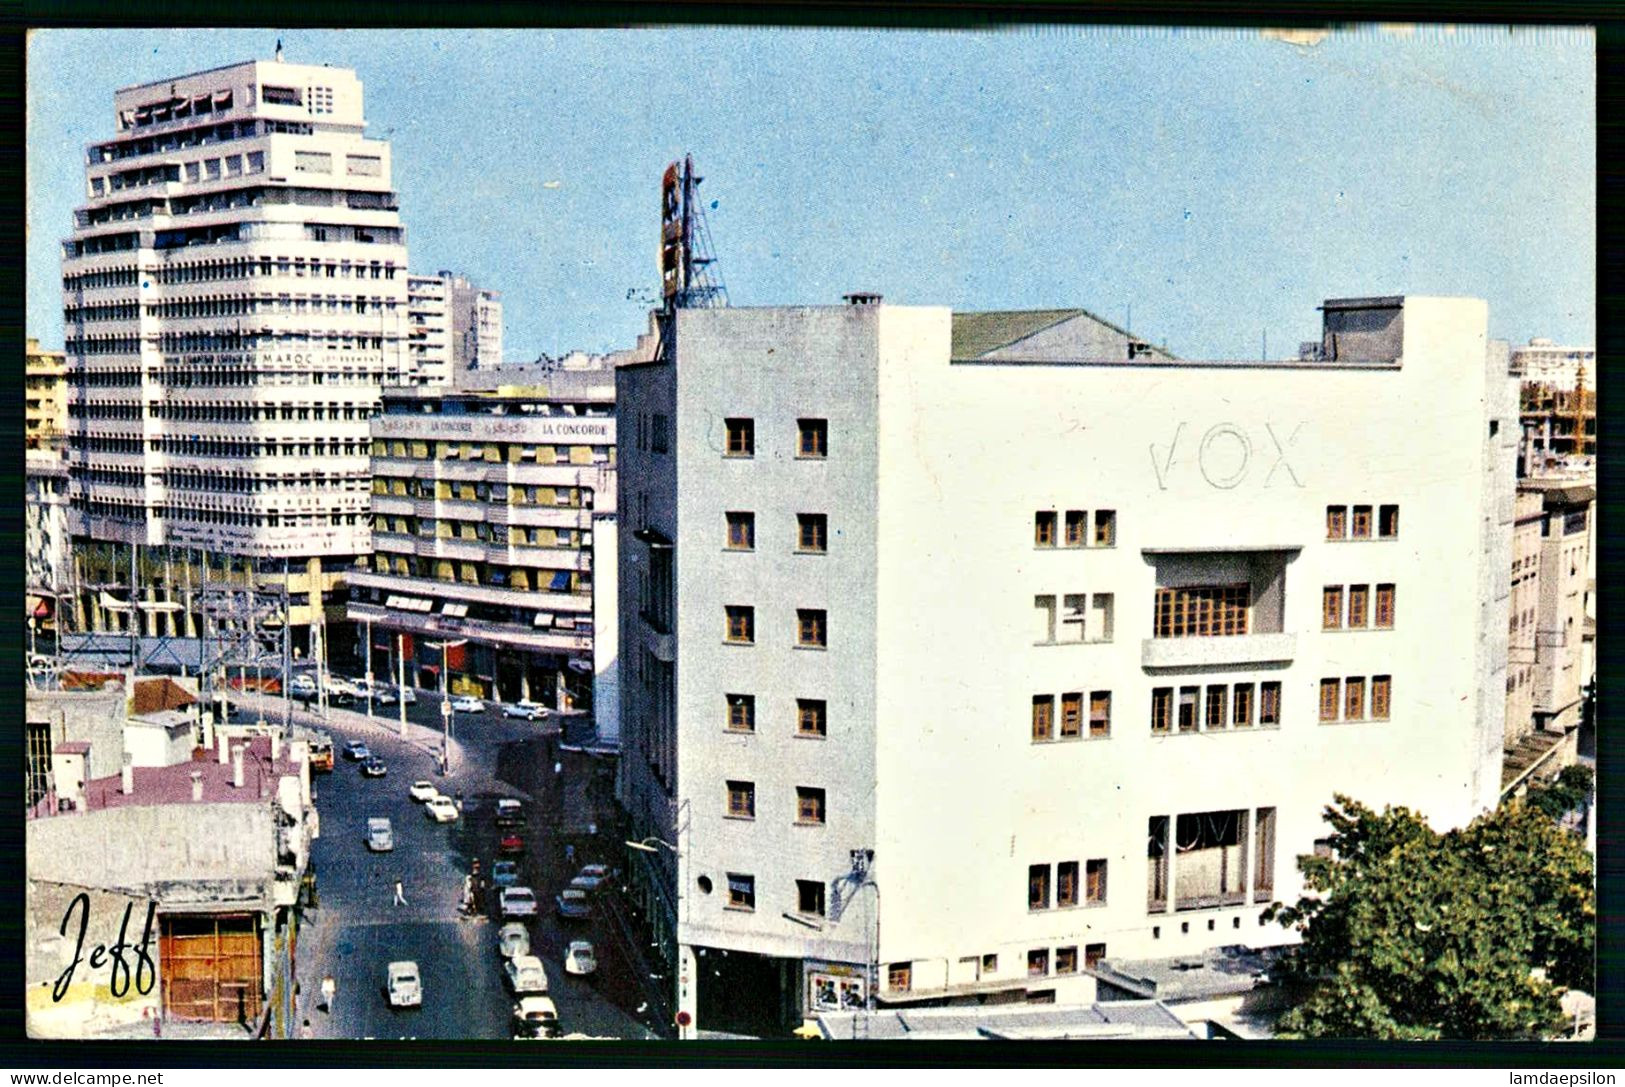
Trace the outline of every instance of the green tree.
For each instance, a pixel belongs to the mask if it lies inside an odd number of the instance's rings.
[[[1307,892],[1294,905],[1272,904],[1265,916],[1300,932],[1303,941],[1283,962],[1282,980],[1306,995],[1278,1024],[1282,1036],[1390,1039],[1532,1039],[1546,1036],[1562,1024],[1558,999],[1564,988],[1591,990],[1594,952],[1595,897],[1592,859],[1579,840],[1531,805],[1515,801],[1441,836],[1408,808],[1389,808],[1379,813],[1339,794],[1325,813],[1333,832],[1327,854],[1299,858]]]

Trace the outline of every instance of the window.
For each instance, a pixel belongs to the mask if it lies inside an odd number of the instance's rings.
[[[663,413],[654,413],[651,419],[651,429],[649,443],[650,451],[657,454],[663,454],[669,452],[669,417]]]
[[[826,796],[824,788],[796,787],[797,800],[797,823],[807,825],[823,825],[826,821]]]
[[[728,710],[727,727],[729,731],[750,732],[755,731],[755,700],[753,695],[731,694],[726,696]]]
[[[1169,851],[1168,847],[1169,817],[1164,816],[1153,816],[1148,819],[1147,846],[1147,913],[1160,913],[1166,910],[1167,902],[1169,867]]]
[[[827,514],[797,514],[798,530],[798,550],[802,552],[815,553],[823,553],[827,551]]]
[[[755,815],[754,802],[754,782],[730,781],[726,782],[728,797],[727,815],[736,818],[753,819]]]
[[[1063,594],[1062,631],[1066,636],[1063,640],[1069,642],[1082,642],[1086,640],[1087,629],[1088,594]]]
[[[1035,515],[1035,547],[1054,547],[1056,543],[1056,513],[1052,511],[1037,511]]]
[[[1397,537],[1398,521],[1398,505],[1381,505],[1378,512],[1378,534],[1380,538],[1392,538]]]
[[[911,963],[892,963],[888,965],[887,978],[889,989],[899,991],[908,991],[911,987]]]
[[[726,455],[733,457],[754,457],[754,424],[751,418],[730,418],[725,420],[727,435]]]
[[[1032,698],[1032,738],[1034,742],[1046,742],[1053,739],[1054,697],[1049,695],[1039,695]]]
[[[986,975],[997,973],[997,968],[998,958],[996,954],[985,954],[981,956],[981,974]]]
[[[1031,911],[1049,909],[1049,886],[1050,870],[1047,864],[1029,866],[1028,909]]]
[[[1281,718],[1281,684],[1278,680],[1260,683],[1259,725],[1279,725]]]
[[[1085,950],[1085,967],[1093,971],[1107,955],[1107,945],[1104,943],[1088,944]]]
[[[804,915],[821,917],[825,916],[825,884],[819,881],[797,879],[796,883],[797,889],[797,911]]]
[[[1349,720],[1363,720],[1365,716],[1365,677],[1349,677],[1344,684],[1344,719]]]
[[[1323,589],[1323,629],[1339,629],[1342,624],[1342,588],[1338,586],[1328,586]]]
[[[1326,513],[1327,533],[1325,537],[1329,540],[1340,540],[1346,538],[1346,524],[1347,506],[1327,506]]]
[[[1372,508],[1368,505],[1360,506],[1353,506],[1351,539],[1368,539],[1371,535]]]
[[[828,454],[828,440],[827,419],[798,419],[799,436],[798,447],[798,456],[802,458],[826,458]]]
[[[1072,692],[1061,695],[1061,717],[1060,734],[1062,738],[1079,738],[1082,733],[1082,692]]]
[[[1232,724],[1238,728],[1250,727],[1252,723],[1253,700],[1254,688],[1252,683],[1239,683],[1234,686],[1232,702]]]
[[[1078,906],[1079,882],[1079,866],[1077,861],[1059,862],[1056,868],[1056,906],[1061,908]]]
[[[1320,690],[1320,721],[1338,721],[1340,683],[1337,678],[1321,679]]]
[[[1109,691],[1093,691],[1090,696],[1089,738],[1104,738],[1110,735],[1110,718],[1111,696]]]
[[[1157,588],[1155,593],[1154,637],[1218,636],[1247,634],[1250,602],[1250,586],[1244,583],[1230,585]]]
[[[1227,727],[1227,706],[1228,686],[1221,684],[1207,686],[1206,696],[1204,728],[1209,731],[1222,730]]]
[[[1348,628],[1366,628],[1367,620],[1369,593],[1369,585],[1350,585],[1348,591],[1349,596],[1348,613]]]
[[[1067,975],[1076,973],[1078,968],[1077,947],[1073,946],[1062,947],[1055,949],[1055,971],[1057,975]]]
[[[1164,687],[1154,689],[1152,693],[1151,730],[1154,733],[1169,733],[1171,726],[1173,689]]]
[[[798,646],[824,648],[827,644],[827,619],[825,610],[813,609],[797,609],[798,633]]]
[[[731,550],[743,550],[748,551],[754,549],[754,516],[753,512],[731,511],[726,513],[727,533],[727,548]]]
[[[1115,546],[1115,512],[1111,510],[1097,510],[1095,514],[1095,522],[1094,545],[1100,547],[1110,547]]]
[[[727,624],[726,640],[731,643],[750,644],[754,643],[754,608],[749,606],[729,606],[725,608]]]
[[[826,703],[822,700],[797,699],[797,735],[824,737],[827,733]]]
[[[1049,971],[1049,951],[1045,949],[1033,949],[1028,952],[1027,959],[1027,968],[1028,976],[1047,976]]]
[[[1065,514],[1065,544],[1069,547],[1075,547],[1084,546],[1086,539],[1087,515],[1086,511],[1068,510]]]
[[[1378,584],[1376,588],[1376,598],[1374,626],[1378,628],[1392,628],[1394,624],[1395,596],[1395,586],[1391,584]]]
[[[1086,903],[1092,905],[1105,904],[1107,896],[1107,859],[1093,859],[1086,862]]]
[[[1269,902],[1273,896],[1273,881],[1275,842],[1275,808],[1261,808],[1256,810],[1255,827],[1255,845],[1256,867],[1254,878],[1254,902]]]
[[[1036,644],[1054,644],[1056,628],[1056,599],[1054,595],[1041,595],[1034,598],[1035,609],[1037,613]]]
[[[1197,706],[1201,688],[1194,686],[1188,686],[1180,688],[1178,708],[1178,731],[1182,733],[1193,732],[1198,730],[1197,713]]]
[[[753,910],[755,905],[754,884],[754,877],[750,875],[727,873],[728,895],[727,908],[745,910]]]
[[[1386,675],[1372,676],[1371,693],[1371,717],[1376,720],[1387,720],[1390,716],[1391,686],[1391,677]]]
[[[1176,869],[1172,873],[1177,910],[1201,909],[1242,904],[1245,900],[1247,829],[1249,811],[1240,809],[1178,814],[1175,820],[1173,863]]]

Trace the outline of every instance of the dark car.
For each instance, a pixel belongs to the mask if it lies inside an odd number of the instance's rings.
[[[361,771],[364,776],[371,777],[382,777],[387,775],[387,766],[382,760],[373,756],[363,763]]]
[[[491,884],[499,888],[519,885],[520,875],[517,863],[511,860],[498,860],[492,865]]]
[[[358,741],[350,741],[345,748],[345,759],[352,761],[366,762],[371,759],[371,752],[365,743]]]
[[[506,854],[518,854],[524,851],[524,842],[520,835],[510,830],[501,836],[498,843],[498,852]]]

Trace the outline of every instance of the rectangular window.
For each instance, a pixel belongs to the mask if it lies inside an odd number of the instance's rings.
[[[990,975],[997,972],[997,968],[998,958],[996,954],[985,954],[981,956],[981,973],[984,975]]]
[[[1343,595],[1341,586],[1328,586],[1323,589],[1323,629],[1339,629],[1342,624],[1342,601]]]
[[[1052,511],[1036,511],[1035,516],[1035,546],[1042,547],[1054,547],[1056,543],[1056,513]]]
[[[797,609],[798,646],[824,648],[827,644],[827,619],[825,610],[815,609]]]
[[[1037,623],[1035,631],[1037,644],[1051,644],[1055,643],[1056,623],[1056,599],[1053,594],[1034,597]]]
[[[1395,584],[1378,584],[1376,588],[1376,598],[1374,624],[1377,628],[1392,628],[1394,624],[1395,598]]]
[[[1089,625],[1088,623],[1089,640],[1097,642],[1111,642],[1113,635],[1114,595],[1110,593],[1094,593],[1091,598]]]
[[[1090,859],[1086,864],[1086,903],[1092,905],[1105,904],[1107,897],[1107,859]]]
[[[1227,706],[1228,686],[1221,684],[1207,686],[1206,694],[1205,717],[1204,727],[1207,731],[1222,730],[1227,727]]]
[[[669,417],[663,413],[655,413],[652,417],[649,443],[651,453],[663,454],[669,452]]]
[[[1358,539],[1368,539],[1371,535],[1372,508],[1368,505],[1358,505],[1353,507],[1351,527],[1351,538]]]
[[[1367,624],[1369,593],[1369,587],[1365,585],[1349,585],[1348,628],[1365,628]]]
[[[1110,720],[1111,696],[1109,691],[1095,691],[1090,693],[1090,709],[1089,732],[1090,738],[1104,738],[1110,735]]]
[[[1082,733],[1082,692],[1062,693],[1061,700],[1061,715],[1060,734],[1062,738],[1079,738]]]
[[[1250,683],[1239,683],[1234,686],[1232,702],[1232,724],[1238,728],[1250,727],[1252,722],[1254,686]]]
[[[1273,896],[1273,885],[1275,842],[1275,820],[1276,810],[1272,808],[1261,808],[1256,810],[1255,829],[1255,846],[1256,868],[1254,882],[1254,902],[1269,902]]]
[[[1200,688],[1195,686],[1180,687],[1178,709],[1178,731],[1184,733],[1197,731],[1198,727],[1197,709],[1200,692]]]
[[[725,420],[727,438],[726,455],[733,457],[754,457],[754,421],[748,418],[730,418]]]
[[[1086,511],[1070,510],[1065,512],[1065,544],[1069,547],[1075,547],[1084,546],[1086,539],[1087,517]]]
[[[1049,971],[1049,949],[1033,949],[1028,952],[1027,959],[1027,968],[1028,976],[1047,976]]]
[[[819,881],[796,879],[797,891],[798,912],[803,915],[821,917],[825,916],[825,884]]]
[[[1147,845],[1147,913],[1160,913],[1166,911],[1169,869],[1168,862],[1168,847],[1169,819],[1166,815],[1149,817],[1148,822]]]
[[[1397,537],[1398,521],[1398,505],[1383,505],[1379,507],[1378,524],[1378,534],[1380,538],[1392,538]]]
[[[728,795],[728,803],[727,814],[732,818],[755,818],[754,799],[754,786],[752,782],[731,780],[726,783]]]
[[[1172,688],[1163,687],[1152,690],[1151,729],[1152,733],[1168,733],[1171,727],[1173,692]]]
[[[1107,954],[1107,946],[1104,942],[1086,945],[1085,956],[1085,968],[1092,970],[1096,969]]]
[[[828,454],[827,442],[828,438],[827,419],[798,419],[799,440],[798,445],[798,456],[802,458],[826,458]]]
[[[827,551],[827,514],[797,514],[798,530],[798,551],[810,553],[823,553]]]
[[[1365,716],[1365,677],[1350,677],[1345,680],[1344,687],[1344,720],[1363,720]]]
[[[1049,883],[1051,870],[1047,864],[1029,865],[1028,909],[1032,911],[1048,909],[1050,904]]]
[[[1326,511],[1326,522],[1327,526],[1326,539],[1331,540],[1340,540],[1345,538],[1347,533],[1346,528],[1347,506],[1327,506]]]
[[[755,731],[755,700],[753,695],[731,694],[726,696],[728,710],[727,727],[730,731],[751,732]]]
[[[1071,642],[1081,642],[1086,640],[1087,630],[1087,614],[1088,594],[1063,594],[1062,631],[1066,636],[1062,641]]]
[[[1371,705],[1371,715],[1374,720],[1387,720],[1390,716],[1391,686],[1391,677],[1386,675],[1372,676]]]
[[[346,155],[346,171],[348,176],[362,176],[374,177],[382,175],[381,158],[377,156]]]
[[[754,516],[753,512],[731,511],[725,514],[727,526],[727,548],[733,550],[743,550],[748,551],[754,549]]]
[[[807,825],[823,825],[826,820],[826,793],[823,788],[796,787],[797,800],[797,823]]]
[[[1060,947],[1055,950],[1055,971],[1057,975],[1066,975],[1075,974],[1078,968],[1077,947],[1075,946]]]
[[[726,877],[728,886],[728,908],[752,911],[755,907],[754,876],[728,872]]]
[[[1279,725],[1281,720],[1281,684],[1278,680],[1260,683],[1259,725]]]
[[[1094,545],[1100,547],[1115,547],[1115,512],[1111,510],[1096,510],[1095,515],[1095,522]]]
[[[1340,680],[1333,678],[1321,679],[1320,688],[1320,702],[1319,719],[1324,722],[1338,720],[1338,716],[1340,692]]]
[[[1079,882],[1079,864],[1075,860],[1057,863],[1056,870],[1056,905],[1061,908],[1078,906]]]
[[[889,963],[887,974],[888,988],[895,991],[909,991],[911,987],[911,963]]]
[[[1032,738],[1034,742],[1046,742],[1053,739],[1054,698],[1050,695],[1040,695],[1032,697]]]
[[[295,172],[307,172],[328,174],[332,172],[332,155],[325,152],[301,151],[295,151],[295,159],[294,166]]]
[[[824,700],[797,699],[797,731],[799,735],[824,737],[827,732],[826,705]]]
[[[1176,911],[1240,905],[1245,902],[1248,838],[1247,833],[1248,809],[1180,813],[1176,818],[1174,832],[1173,878]]]
[[[1248,632],[1248,618],[1250,606],[1250,585],[1246,583],[1216,586],[1166,587],[1156,589],[1153,631],[1155,637],[1221,636],[1244,635]]]
[[[754,643],[754,608],[749,606],[726,606],[726,640],[731,643],[750,644]]]

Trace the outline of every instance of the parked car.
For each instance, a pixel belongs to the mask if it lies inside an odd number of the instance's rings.
[[[413,782],[409,789],[409,794],[412,800],[419,802],[426,802],[440,795],[437,788],[431,781],[421,779]]]
[[[575,878],[571,881],[570,886],[590,892],[596,891],[609,880],[609,867],[601,864],[591,864],[583,867]]]
[[[345,695],[353,697],[359,693],[353,681],[340,676],[328,676],[327,687],[330,699],[340,695]]]
[[[406,687],[397,689],[396,693],[401,700],[407,704],[416,704],[417,698],[414,688]]]
[[[561,892],[555,899],[556,913],[562,920],[588,920],[591,916],[591,908],[585,892],[578,889],[569,888]]]
[[[392,851],[393,847],[392,827],[389,819],[379,817],[367,819],[367,846],[370,851],[377,852]]]
[[[387,989],[389,1002],[392,1007],[421,1006],[423,994],[419,970],[415,961],[396,961],[388,964],[387,973]]]
[[[399,701],[397,696],[393,690],[388,688],[382,688],[374,694],[374,701],[381,705],[394,705]]]
[[[361,773],[367,777],[382,777],[387,775],[387,765],[380,759],[375,756],[368,759],[362,766]]]
[[[522,837],[514,831],[508,831],[499,838],[497,849],[501,853],[513,855],[522,853],[524,849],[524,843]]]
[[[494,812],[495,822],[498,827],[512,827],[520,825],[524,822],[523,806],[519,800],[503,798],[496,801]]]
[[[535,916],[539,910],[535,893],[528,887],[518,886],[500,889],[499,898],[500,915],[505,918]]]
[[[506,960],[503,966],[504,975],[511,992],[516,996],[531,994],[546,994],[548,990],[548,979],[542,962],[538,956],[527,954],[514,956]]]
[[[289,689],[294,692],[315,692],[318,687],[314,677],[309,672],[302,672],[294,675],[289,682]]]
[[[539,720],[549,716],[549,710],[541,704],[525,700],[515,703],[503,705],[503,713],[504,717],[531,720]]]
[[[592,944],[586,941],[571,941],[566,951],[564,963],[566,972],[571,975],[584,976],[594,973],[596,969],[596,960],[595,951]]]
[[[511,860],[497,860],[492,866],[491,883],[498,888],[505,887],[517,886],[520,878],[519,868],[516,862]]]
[[[589,877],[577,876],[570,881],[567,888],[581,891],[589,896],[601,886],[603,881]]]
[[[425,802],[424,810],[428,818],[440,823],[455,822],[459,816],[459,811],[454,801],[444,796],[438,795]]]
[[[560,1031],[556,1009],[550,998],[545,996],[526,996],[514,1005],[512,1029],[514,1040],[537,1040],[558,1038]]]
[[[372,757],[369,748],[364,742],[352,741],[345,746],[345,756],[346,760],[364,762]]]
[[[455,711],[461,713],[483,713],[485,709],[484,703],[480,700],[471,696],[460,696],[452,701],[452,706]]]
[[[523,923],[515,921],[503,924],[498,935],[498,952],[504,959],[530,954],[530,945],[528,932]]]

